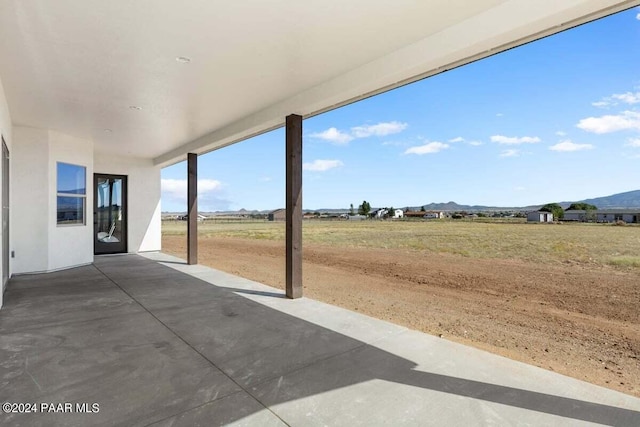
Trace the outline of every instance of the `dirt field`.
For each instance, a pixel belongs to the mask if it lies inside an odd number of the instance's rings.
[[[570,225],[535,227],[496,224],[474,225],[369,224],[353,225],[304,225],[304,291],[307,296],[459,342],[640,397],[640,270],[637,255],[640,251],[640,227],[604,227],[580,228]],[[284,246],[282,225],[225,225],[201,226],[199,252],[200,263],[279,288],[284,288]],[[163,251],[186,258],[184,224],[173,223],[163,228]],[[520,249],[538,240],[547,243],[539,248]],[[386,248],[374,242],[389,232]],[[528,243],[514,244],[513,237],[529,236]],[[425,248],[415,242],[426,240]],[[513,251],[506,251],[503,246],[514,247]]]

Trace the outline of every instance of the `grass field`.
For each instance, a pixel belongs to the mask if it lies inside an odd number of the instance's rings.
[[[640,269],[640,226],[617,226],[606,224],[569,223],[559,224],[536,224],[514,221],[505,222],[463,221],[304,221],[303,226],[303,242],[340,247],[363,248],[384,248],[435,253],[448,253],[474,258],[501,259],[515,259],[545,264],[581,264],[587,266],[609,265],[622,269]],[[205,237],[226,237],[268,240],[284,240],[285,223],[244,221],[232,222],[207,221],[199,224],[199,235]],[[186,221],[163,221],[162,233],[167,236],[186,234]]]

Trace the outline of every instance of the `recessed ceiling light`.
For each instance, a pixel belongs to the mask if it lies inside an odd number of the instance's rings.
[[[107,128],[106,128],[102,130],[106,133],[112,133],[112,130]]]
[[[180,63],[187,64],[191,62],[191,59],[187,57],[179,56],[180,57],[176,57],[176,61]]]
[[[128,107],[131,109],[134,110],[142,110],[142,107],[133,105]]]

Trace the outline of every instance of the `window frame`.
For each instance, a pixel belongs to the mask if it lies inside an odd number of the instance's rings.
[[[87,167],[85,166],[67,162],[57,161],[56,164],[56,227],[67,227],[86,226],[87,198]],[[76,167],[82,169],[84,173],[84,193],[74,193],[60,192],[58,188],[60,177],[59,165],[63,165]],[[59,200],[61,197],[68,198],[74,198],[82,200],[81,206],[82,214],[82,221],[70,222],[61,222],[58,217],[59,207]]]

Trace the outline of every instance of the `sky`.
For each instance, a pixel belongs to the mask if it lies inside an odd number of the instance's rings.
[[[303,124],[303,209],[344,208],[367,201],[374,207],[402,207],[452,201],[465,205],[522,206],[584,199],[640,189],[640,8],[634,8],[529,44],[305,120]],[[285,139],[284,128],[199,156],[199,211],[267,210],[285,207]],[[162,170],[162,211],[186,212],[186,161]]]

